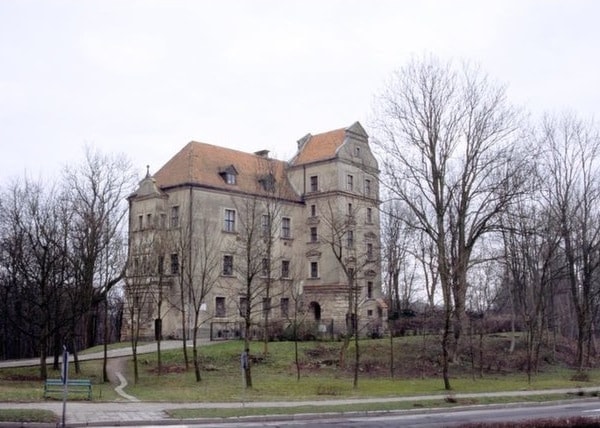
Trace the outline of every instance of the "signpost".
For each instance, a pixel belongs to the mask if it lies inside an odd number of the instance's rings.
[[[67,349],[65,345],[63,345],[62,367],[61,370],[61,378],[63,385],[63,401],[62,424],[63,428],[66,426],[65,422],[66,408],[66,404],[68,393],[68,353]]]

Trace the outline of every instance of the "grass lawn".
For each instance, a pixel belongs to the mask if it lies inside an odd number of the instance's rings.
[[[454,399],[453,394],[462,393],[592,387],[597,385],[600,392],[600,370],[588,370],[582,380],[574,380],[575,371],[559,360],[549,364],[547,355],[538,373],[528,383],[526,374],[510,364],[519,364],[519,351],[509,356],[502,352],[508,339],[502,336],[486,339],[485,363],[462,358],[463,363],[451,366],[451,391],[444,390],[439,361],[439,344],[430,338],[412,336],[394,339],[395,376],[391,379],[389,365],[389,339],[360,341],[361,360],[358,387],[353,389],[353,343],[346,356],[346,369],[338,367],[340,342],[299,342],[301,377],[297,380],[294,359],[294,344],[289,342],[273,342],[268,344],[268,353],[263,355],[263,343],[251,343],[253,389],[243,389],[239,358],[244,343],[237,341],[215,343],[199,348],[202,380],[196,383],[192,363],[186,371],[181,349],[162,351],[163,372],[158,374],[156,353],[139,355],[140,382],[133,384],[133,362],[129,356],[122,371],[129,383],[125,391],[143,401],[210,402],[294,401],[378,397],[416,397],[410,401],[343,405],[330,405],[319,407],[319,412],[348,412],[387,411],[418,408],[525,401],[541,401],[576,397],[561,395],[539,395],[530,397],[502,398]],[[39,377],[39,368],[22,368],[0,369],[0,401],[43,401],[43,382]],[[315,406],[303,406],[299,402],[298,406],[224,409],[181,409],[172,411],[171,416],[176,419],[237,417],[272,414],[310,413],[315,411]],[[113,385],[101,383],[102,360],[81,362],[81,374],[74,373],[74,364],[70,365],[70,377],[92,379],[94,401],[111,401],[119,399]],[[0,421],[27,422],[54,422],[56,417],[51,412],[22,410],[0,410]],[[419,400],[419,395],[439,395],[439,399]],[[59,372],[50,371],[49,377],[60,377]],[[85,399],[74,395],[69,400]]]

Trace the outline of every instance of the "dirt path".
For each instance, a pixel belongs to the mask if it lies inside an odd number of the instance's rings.
[[[118,357],[116,358],[109,358],[107,361],[107,373],[109,380],[112,384],[119,385],[120,381],[116,373],[120,373],[122,374],[126,372],[127,361],[129,360],[129,357]]]

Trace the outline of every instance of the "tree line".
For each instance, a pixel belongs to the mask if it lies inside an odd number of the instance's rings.
[[[444,315],[442,342],[444,386],[450,390],[449,372],[467,325],[467,313],[483,316],[502,313],[511,316],[512,324],[524,326],[528,351],[529,373],[534,372],[541,345],[559,336],[573,340],[576,345],[576,367],[581,371],[593,362],[600,290],[600,136],[597,122],[580,118],[574,112],[546,113],[539,122],[531,120],[526,112],[510,103],[504,86],[494,81],[479,69],[467,63],[458,64],[433,57],[423,57],[412,61],[393,75],[377,99],[374,126],[376,144],[382,151],[382,182],[385,187],[382,232],[386,279],[393,314],[412,309],[418,301],[430,308],[442,308]]]
[[[107,155],[91,147],[86,147],[83,160],[78,164],[65,166],[57,180],[17,178],[5,184],[0,190],[0,314],[0,359],[40,357],[40,377],[47,377],[46,357],[54,355],[54,366],[58,369],[58,358],[64,346],[74,354],[77,368],[77,350],[118,339],[122,314],[122,299],[110,290],[123,279],[126,253],[127,194],[132,190],[135,180],[131,163],[122,155]]]

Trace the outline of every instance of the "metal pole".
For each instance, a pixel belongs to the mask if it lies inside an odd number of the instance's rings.
[[[61,379],[63,383],[63,395],[62,418],[62,428],[66,427],[65,419],[66,417],[66,404],[68,393],[68,385],[67,387],[68,379],[68,352],[66,346],[67,345],[63,345],[62,368]]]

